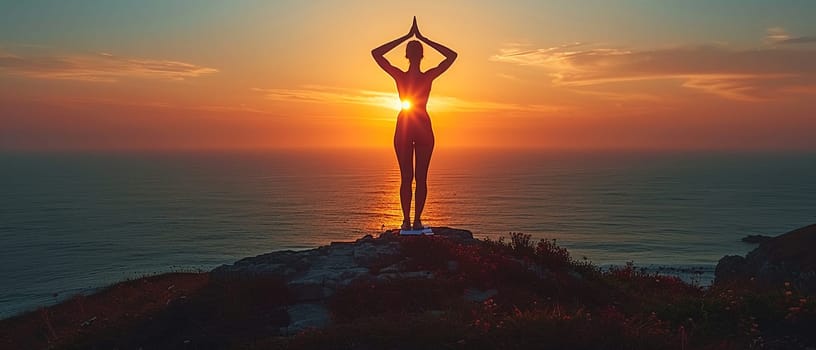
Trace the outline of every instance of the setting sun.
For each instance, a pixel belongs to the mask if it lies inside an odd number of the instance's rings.
[[[403,100],[401,103],[401,109],[403,110],[407,110],[411,108],[411,102],[408,100]]]

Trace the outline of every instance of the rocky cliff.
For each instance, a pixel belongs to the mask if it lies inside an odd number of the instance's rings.
[[[291,320],[289,326],[282,329],[282,333],[291,334],[309,327],[323,327],[329,322],[329,314],[324,302],[338,290],[354,283],[369,282],[381,282],[391,280],[409,278],[433,278],[433,271],[412,268],[411,258],[402,253],[397,230],[388,230],[376,237],[368,235],[353,242],[333,242],[329,245],[302,251],[279,251],[243,259],[229,265],[223,265],[211,271],[211,278],[217,279],[266,278],[281,279],[286,286],[294,302],[286,308]],[[474,239],[470,231],[445,227],[433,228],[433,237],[448,240],[457,244],[478,244],[478,240]],[[480,291],[473,290],[468,294],[472,298],[479,295]],[[449,268],[455,268],[456,262],[451,260]],[[424,237],[404,237],[419,239]]]
[[[715,284],[741,283],[750,284],[761,289],[769,289],[778,288],[787,283],[802,291],[810,293],[816,291],[816,224],[794,230],[762,242],[759,246],[744,257],[740,256],[725,256],[719,262],[715,271]]]

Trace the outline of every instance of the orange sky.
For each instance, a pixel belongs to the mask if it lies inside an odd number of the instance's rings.
[[[565,1],[519,1],[508,5],[498,2],[420,1],[405,5],[353,1],[197,3],[194,9],[179,1],[132,4],[85,0],[75,2],[2,4],[0,12],[0,150],[241,149],[349,147],[390,148],[397,111],[394,82],[372,61],[369,50],[408,31],[412,14],[416,15],[423,34],[456,50],[460,56],[452,68],[435,82],[429,106],[439,147],[513,147],[559,149],[643,149],[816,150],[816,103],[816,24],[805,14],[814,12],[813,4],[790,1],[789,6],[774,6],[758,1],[714,5],[628,1],[614,6]],[[404,46],[388,55],[392,63],[405,69]],[[424,69],[442,60],[427,46]]]

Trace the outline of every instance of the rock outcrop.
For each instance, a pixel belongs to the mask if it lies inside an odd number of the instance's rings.
[[[816,224],[791,231],[763,242],[755,249],[744,257],[738,256],[725,256],[719,262],[715,271],[715,284],[750,282],[761,288],[779,288],[787,282],[791,283],[794,287],[806,292],[812,292],[816,291],[816,236]]]
[[[300,251],[279,251],[239,260],[233,264],[220,266],[211,271],[211,277],[217,279],[250,278],[270,278],[283,280],[295,302],[287,308],[290,319],[289,327],[281,331],[285,334],[290,334],[309,327],[322,327],[328,323],[329,314],[323,303],[340,288],[362,281],[379,281],[395,278],[433,278],[431,271],[406,271],[407,262],[401,254],[401,246],[398,240],[398,230],[388,230],[376,237],[368,235],[353,242],[333,242],[329,245],[313,249]],[[433,228],[434,236],[447,238],[462,244],[473,244],[478,243],[470,231],[445,227]],[[423,239],[423,237],[410,237],[414,239]]]
[[[774,237],[771,237],[763,235],[749,235],[747,236],[742,238],[742,242],[752,244],[758,244],[766,242],[772,239]]]

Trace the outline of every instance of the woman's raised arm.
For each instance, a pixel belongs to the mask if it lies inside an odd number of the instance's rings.
[[[395,77],[397,73],[402,73],[399,69],[390,64],[390,63],[384,56],[385,54],[413,36],[414,31],[413,26],[410,32],[407,34],[394,40],[384,44],[372,50],[372,55],[375,60],[380,67],[393,77]]]
[[[456,52],[445,46],[441,44],[435,42],[427,38],[420,33],[416,28],[415,33],[418,39],[422,42],[430,46],[442,54],[446,58],[436,67],[429,70],[425,73],[431,75],[434,79],[446,71],[454,62],[458,55]]]

